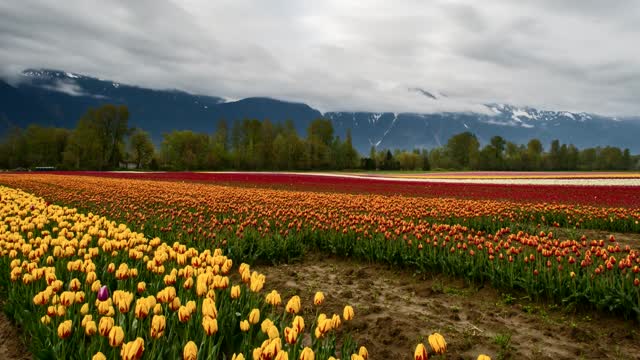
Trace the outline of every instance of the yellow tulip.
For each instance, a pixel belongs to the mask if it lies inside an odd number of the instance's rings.
[[[105,360],[107,359],[105,355],[101,352],[97,352],[92,358],[92,360]]]
[[[143,293],[146,289],[146,283],[144,282],[139,282],[137,285],[137,292],[139,293]]]
[[[114,319],[111,317],[102,317],[99,322],[98,324],[99,334],[103,336],[108,336],[110,331],[114,325]]]
[[[341,325],[341,320],[339,315],[335,314],[334,314],[331,319],[331,325],[333,329],[339,329]]]
[[[477,358],[477,360],[491,360],[491,359],[488,355],[480,354]]]
[[[279,332],[276,326],[274,325],[269,328],[267,332],[268,337],[272,340],[276,338],[279,338]]]
[[[358,354],[352,354],[350,358],[352,360],[364,360],[364,358]]]
[[[193,341],[189,341],[185,346],[183,352],[183,359],[186,360],[197,360],[197,357],[198,349],[196,345]]]
[[[267,318],[261,324],[261,331],[266,334],[269,328],[274,325],[272,321],[271,320]]]
[[[273,306],[279,306],[281,303],[281,297],[279,293],[275,290],[273,290],[268,294],[267,294],[265,299],[267,303]]]
[[[240,328],[242,332],[247,332],[249,330],[250,326],[249,322],[246,320],[244,320],[240,322]]]
[[[191,313],[189,309],[185,306],[180,306],[180,308],[178,310],[178,317],[180,322],[185,323],[190,319],[191,315]]]
[[[441,334],[437,333],[434,333],[428,337],[428,341],[431,347],[437,355],[438,354],[443,354],[446,350],[447,346],[446,342],[444,338]]]
[[[250,313],[248,319],[249,323],[252,324],[257,324],[260,320],[260,313],[259,309],[255,309],[255,307]]]
[[[68,338],[71,334],[72,330],[72,320],[67,320],[63,322],[58,326],[57,333],[59,338],[64,339]]]
[[[286,327],[284,330],[284,336],[285,340],[288,344],[292,344],[296,343],[297,339],[298,333],[297,329],[295,327],[291,328],[292,327]]]
[[[217,318],[217,311],[215,303],[211,298],[206,298],[203,300],[202,307],[202,312],[203,316],[208,316],[212,318]]]
[[[414,360],[427,360],[428,358],[428,354],[424,344],[421,343],[417,345],[414,354]]]
[[[97,326],[95,322],[96,321],[91,320],[87,322],[85,326],[85,333],[87,336],[91,336],[95,334],[97,331]]]
[[[89,305],[90,304],[87,303],[83,304],[80,310],[80,312],[82,315],[86,315],[88,313],[89,309]]]
[[[51,318],[47,315],[45,315],[41,317],[41,323],[45,325],[46,325],[50,324],[51,320]]]
[[[243,354],[241,353],[236,355],[235,353],[234,353],[231,360],[245,360],[245,358]]]
[[[110,346],[114,347],[118,347],[123,343],[125,334],[121,326],[113,326],[109,332],[108,337]]]
[[[130,310],[130,305],[133,299],[133,293],[128,292],[119,290],[115,290],[112,296],[113,302],[118,309],[120,313],[126,313]]]
[[[365,360],[368,360],[368,353],[367,349],[363,346],[362,345],[359,349],[358,354],[359,355]]]
[[[144,339],[137,336],[136,340],[128,342],[123,344],[120,353],[122,360],[137,360],[141,358],[144,352]]]
[[[150,310],[149,303],[146,298],[141,298],[137,300],[136,299],[136,304],[134,314],[135,312],[135,317],[139,319],[146,318],[148,315]]]
[[[296,314],[298,314],[300,310],[301,306],[301,302],[300,297],[296,295],[291,298],[288,302],[285,309],[287,313]]]
[[[325,299],[323,292],[316,292],[315,296],[314,297],[314,305],[318,306],[323,304]]]
[[[170,303],[169,306],[172,311],[176,311],[180,308],[181,304],[181,301],[179,297],[175,297]]]
[[[344,307],[343,314],[343,318],[345,321],[349,321],[353,319],[354,317],[354,309],[349,305],[348,305]]]
[[[298,333],[299,334],[300,334],[304,331],[305,327],[304,319],[300,316],[296,316],[293,320],[292,325],[292,327],[296,329]]]
[[[302,351],[300,355],[300,360],[315,360],[315,355],[313,351],[313,350],[308,347],[305,347]]]
[[[240,297],[241,293],[241,289],[239,285],[236,285],[231,288],[231,290],[230,295],[232,299],[237,299]]]
[[[210,336],[214,334],[218,331],[218,328],[217,319],[206,316],[202,318],[202,325],[205,332],[208,336]]]
[[[279,351],[274,360],[287,360],[289,359],[288,354],[286,351]]]
[[[161,338],[163,334],[166,326],[166,320],[165,316],[161,315],[154,315],[152,319],[150,334],[151,337],[155,339]]]

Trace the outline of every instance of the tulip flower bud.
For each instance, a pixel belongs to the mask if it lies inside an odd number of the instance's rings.
[[[237,299],[240,297],[241,293],[241,289],[239,285],[236,285],[231,288],[231,292],[230,295],[232,299]]]
[[[248,320],[250,324],[256,324],[259,322],[260,318],[260,314],[259,309],[254,309],[250,312]]]
[[[302,351],[300,355],[300,360],[315,360],[315,355],[313,351],[313,350],[308,347],[305,347]]]
[[[421,343],[417,345],[414,354],[414,360],[427,360],[428,358],[428,354],[424,344]]]
[[[315,296],[314,297],[314,305],[318,306],[323,304],[325,299],[323,292],[316,292]]]
[[[107,286],[105,285],[101,287],[100,288],[98,292],[98,300],[102,301],[106,301],[109,297],[109,291]]]
[[[57,333],[59,338],[64,339],[68,338],[71,334],[72,330],[72,320],[67,320],[63,322],[58,326]]]
[[[186,360],[196,360],[197,358],[198,349],[196,345],[193,341],[189,341],[185,346],[183,352],[183,359]]]
[[[240,322],[240,328],[242,332],[247,332],[249,330],[250,326],[249,322],[246,320],[244,320]]]
[[[354,317],[354,309],[349,305],[348,305],[344,307],[343,314],[343,318],[345,321],[349,321],[353,319]]]
[[[437,355],[438,354],[443,354],[446,350],[447,346],[446,342],[444,338],[441,334],[437,333],[434,333],[428,337],[428,341],[431,347]]]

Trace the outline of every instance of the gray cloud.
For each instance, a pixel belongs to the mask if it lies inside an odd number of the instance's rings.
[[[176,88],[234,99],[251,96],[268,96],[307,103],[322,110],[354,110],[426,112],[452,110],[485,111],[482,103],[504,102],[550,109],[585,111],[615,115],[640,115],[640,104],[634,95],[640,91],[640,50],[635,45],[640,27],[640,3],[635,1],[556,0],[464,0],[456,1],[434,0],[370,1],[218,0],[65,1],[23,0],[0,2],[0,74],[6,77],[28,67],[56,68],[155,88]],[[407,89],[420,88],[428,92],[449,95],[434,100]]]

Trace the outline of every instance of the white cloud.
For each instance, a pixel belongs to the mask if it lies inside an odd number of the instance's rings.
[[[634,95],[640,92],[640,49],[635,44],[640,27],[640,3],[635,1],[555,0],[485,0],[432,1],[412,0],[387,1],[217,0],[65,1],[23,0],[0,3],[0,74],[11,74],[26,67],[46,67],[93,75],[121,82],[159,88],[176,88],[228,98],[266,96],[307,103],[322,110],[353,110],[426,112],[448,110],[483,110],[474,104],[504,102],[543,108],[593,112],[616,115],[640,115],[640,104]],[[422,88],[430,92],[448,94],[447,98],[434,101],[414,92],[409,88]]]

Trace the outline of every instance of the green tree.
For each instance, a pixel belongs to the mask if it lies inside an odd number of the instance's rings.
[[[129,153],[131,158],[136,164],[136,168],[140,169],[147,166],[153,157],[154,155],[154,147],[150,136],[147,132],[140,129],[135,129],[129,138]]]
[[[470,168],[475,167],[478,161],[479,149],[479,143],[475,135],[470,132],[465,132],[452,136],[448,141],[446,147],[446,152],[456,168]]]
[[[529,170],[540,170],[542,165],[542,155],[544,150],[541,141],[536,138],[530,140],[527,144],[527,157],[529,161],[527,168]]]
[[[317,119],[312,121],[308,129],[307,138],[307,142],[310,165],[311,168],[322,169],[327,169],[331,167],[333,155],[331,151],[334,138],[333,136],[334,131],[330,120],[324,119]]]
[[[124,137],[129,132],[128,123],[129,113],[127,107],[108,104],[96,109],[90,108],[80,119],[76,128],[71,135],[63,157],[66,164],[74,168],[82,168],[102,170],[106,168],[116,168],[123,157]]]
[[[162,158],[166,166],[176,170],[195,170],[205,168],[206,162],[206,155],[209,149],[209,138],[206,134],[202,134],[187,130],[188,131],[174,131],[165,135],[164,133],[161,151]]]

